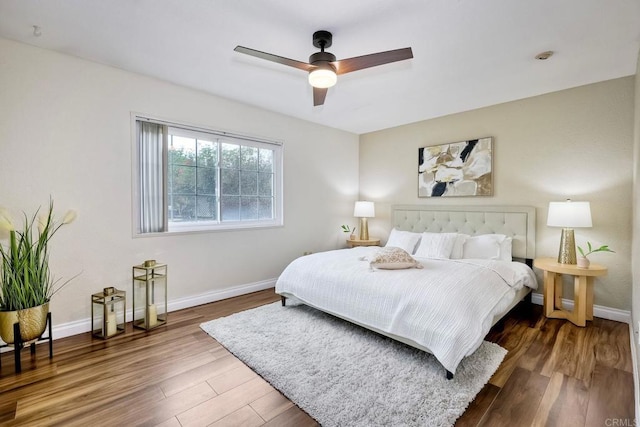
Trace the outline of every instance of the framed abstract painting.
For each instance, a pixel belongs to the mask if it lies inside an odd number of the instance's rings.
[[[493,196],[492,170],[493,137],[484,137],[486,138],[475,139],[419,148],[418,157],[418,197],[489,196]]]

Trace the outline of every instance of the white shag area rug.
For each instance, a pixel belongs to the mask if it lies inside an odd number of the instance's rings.
[[[290,305],[290,299],[285,308],[278,302],[201,324],[201,328],[214,338],[323,426],[446,426],[453,425],[498,367],[508,351],[495,344],[484,341],[476,352],[462,361],[453,380],[446,380],[444,369],[433,356],[303,305]]]

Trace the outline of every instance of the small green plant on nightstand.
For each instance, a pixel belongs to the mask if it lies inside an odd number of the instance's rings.
[[[353,234],[355,231],[356,227],[351,228],[347,225],[342,225],[341,228],[344,233],[349,233]]]
[[[616,253],[608,247],[608,245],[602,245],[601,247],[597,248],[593,248],[592,244],[588,241],[587,242],[587,251],[585,252],[582,247],[578,246],[578,249],[581,255],[585,258],[586,258],[591,254],[597,252],[607,252]]]
[[[347,225],[342,225],[341,228],[344,233],[350,233],[350,235],[349,239],[351,240],[355,240],[356,237],[355,234],[356,227],[352,227],[352,228]]]

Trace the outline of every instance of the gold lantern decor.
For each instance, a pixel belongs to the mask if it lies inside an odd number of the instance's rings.
[[[134,327],[147,330],[166,324],[167,320],[167,264],[162,264],[158,263],[154,260],[148,260],[139,265],[133,266],[133,323]]]
[[[110,338],[119,334],[125,332],[126,318],[126,293],[113,287],[107,287],[100,293],[92,294],[92,332],[94,336],[104,339]]]

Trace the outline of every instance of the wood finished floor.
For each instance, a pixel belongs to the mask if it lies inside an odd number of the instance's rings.
[[[54,341],[54,359],[49,361],[46,346],[38,346],[37,358],[30,358],[28,350],[22,350],[23,373],[14,375],[13,352],[2,353],[2,366],[0,372],[0,425],[129,426],[315,426],[316,422],[238,360],[198,327],[202,322],[279,300],[271,289],[214,303],[170,313],[168,325],[150,332],[128,329],[127,333],[106,341],[95,339],[88,333]],[[493,328],[487,338],[510,350],[501,366],[458,421],[457,426],[634,426],[634,389],[628,325],[598,318],[581,329],[566,321],[543,318],[540,306],[515,310],[505,318],[502,327]]]

